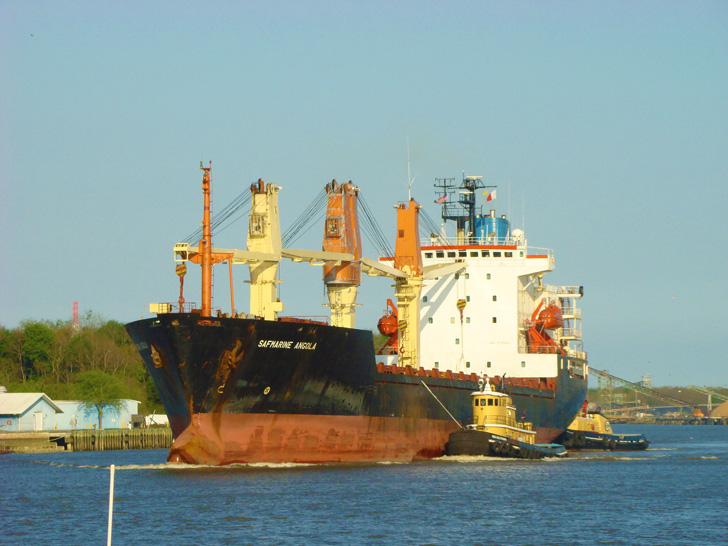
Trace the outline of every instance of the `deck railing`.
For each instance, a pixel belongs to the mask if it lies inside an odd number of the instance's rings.
[[[581,328],[563,328],[560,337],[563,338],[567,338],[582,339],[582,332]]]
[[[583,286],[565,286],[547,285],[543,285],[543,291],[550,293],[557,297],[561,296],[564,297],[581,297],[583,294]]]
[[[532,430],[532,423],[528,422],[521,422],[515,421],[512,417],[500,416],[489,416],[486,420],[487,422],[483,425],[478,425],[473,418],[470,423],[475,428],[480,430],[487,426],[499,425],[502,426],[509,426],[520,429],[527,430]]]

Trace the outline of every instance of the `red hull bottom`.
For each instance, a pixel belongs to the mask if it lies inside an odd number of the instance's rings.
[[[194,414],[189,426],[178,435],[170,449],[167,461],[209,465],[221,465],[237,463],[320,463],[345,462],[409,462],[442,456],[450,433],[460,428],[454,421],[384,417],[272,414]],[[538,428],[536,441],[541,444],[550,442],[562,431]],[[171,427],[177,431],[176,423],[172,420]]]

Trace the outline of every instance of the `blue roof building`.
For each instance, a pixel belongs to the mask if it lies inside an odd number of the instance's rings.
[[[0,387],[0,432],[22,432],[89,429],[98,428],[98,411],[96,407],[88,407],[78,400],[53,401],[45,393],[7,393],[4,387]],[[135,400],[122,399],[118,408],[107,405],[103,407],[103,429],[132,428],[132,416],[138,413],[140,402]]]
[[[57,430],[73,430],[98,428],[98,410],[94,407],[85,407],[83,401],[73,400],[60,400],[55,403],[62,409],[63,413],[56,416]],[[118,409],[107,405],[102,408],[103,422],[103,429],[109,429],[132,428],[132,415],[137,414],[140,402],[134,400],[124,399],[119,401],[121,405]]]
[[[0,391],[0,431],[35,431],[54,430],[57,415],[63,414],[63,410],[44,393],[9,393]]]

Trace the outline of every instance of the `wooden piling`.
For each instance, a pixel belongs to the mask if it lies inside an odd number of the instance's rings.
[[[66,438],[66,443],[69,449],[75,451],[95,451],[141,449],[167,449],[171,446],[173,438],[171,429],[167,427],[155,427],[144,429],[118,429],[96,430],[72,430]]]

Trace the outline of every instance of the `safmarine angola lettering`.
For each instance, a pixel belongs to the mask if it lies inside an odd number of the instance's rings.
[[[259,348],[291,349],[315,350],[317,343],[303,342],[299,341],[294,343],[293,341],[271,340],[261,340],[257,343]]]

